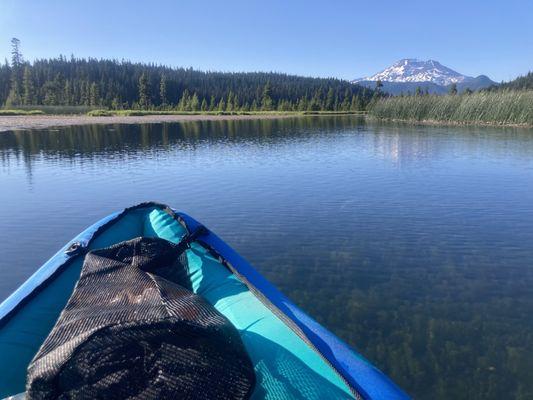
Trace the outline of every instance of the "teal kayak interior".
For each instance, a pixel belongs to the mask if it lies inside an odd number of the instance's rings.
[[[207,231],[198,241],[194,241],[186,251],[189,276],[193,291],[208,301],[236,327],[254,367],[256,383],[252,399],[310,399],[381,398],[402,399],[407,397],[393,382],[359,355],[296,307],[263,278],[248,264],[212,232]],[[68,300],[79,277],[84,257],[82,253],[72,252],[72,243],[86,246],[88,250],[101,248],[138,237],[156,237],[177,243],[199,223],[185,214],[169,212],[169,208],[153,203],[148,203],[109,216],[86,230],[66,246],[36,272],[31,278],[0,306],[0,399],[24,392],[27,367],[47,336]]]

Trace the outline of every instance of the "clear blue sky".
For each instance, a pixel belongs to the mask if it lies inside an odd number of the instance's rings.
[[[349,79],[373,74],[401,58],[435,59],[450,67],[468,75],[486,74],[496,81],[508,80],[533,69],[533,0],[520,0],[360,1],[226,0],[165,1],[107,0],[0,0],[0,60],[9,56],[9,39],[16,35],[22,42],[22,49],[26,59],[56,56],[60,54],[125,59],[212,70],[233,71],[277,71],[310,76],[331,76]]]

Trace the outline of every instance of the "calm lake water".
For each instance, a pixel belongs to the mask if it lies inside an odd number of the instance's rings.
[[[0,298],[4,298],[34,272],[38,266],[81,230],[109,213],[146,200],[158,200],[193,215],[226,240],[299,305],[375,363],[416,399],[488,399],[533,398],[533,130],[372,125],[352,117],[312,117],[292,119],[80,127],[0,133]]]

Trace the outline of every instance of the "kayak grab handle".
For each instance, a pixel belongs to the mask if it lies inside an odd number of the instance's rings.
[[[191,232],[186,233],[179,242],[176,246],[176,249],[179,255],[180,254],[187,249],[190,248],[190,244],[195,241],[199,237],[203,235],[208,233],[207,227],[200,225]]]
[[[82,244],[81,242],[77,241],[75,242],[74,242],[65,250],[65,254],[69,256],[78,255],[86,252],[87,251],[87,247]]]

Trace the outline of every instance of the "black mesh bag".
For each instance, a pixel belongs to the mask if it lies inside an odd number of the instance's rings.
[[[188,289],[189,284],[180,247],[162,239],[139,238],[104,249],[91,251],[86,256],[80,278],[72,295],[54,327],[28,368],[27,395],[29,399],[245,399],[250,397],[255,381],[253,367],[235,327],[211,305]]]

